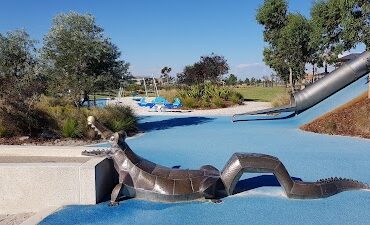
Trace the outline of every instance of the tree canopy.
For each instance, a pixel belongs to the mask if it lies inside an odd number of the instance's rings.
[[[332,64],[338,59],[338,55],[344,51],[350,50],[359,43],[364,43],[369,50],[370,38],[370,2],[367,0],[319,0],[314,3],[311,9],[311,19],[309,20],[300,14],[288,12],[288,5],[286,0],[265,0],[263,5],[259,8],[256,16],[257,22],[264,26],[264,40],[269,44],[264,50],[264,60],[267,65],[271,67],[282,80],[287,81],[290,77],[292,83],[305,73],[305,65],[309,63],[320,67]]]
[[[96,24],[95,19],[92,15],[81,15],[74,12],[66,14],[59,14],[53,20],[52,27],[48,33],[44,38],[44,45],[42,49],[42,60],[45,71],[50,81],[51,92],[66,95],[68,92],[76,105],[81,105],[81,99],[88,100],[88,95],[97,91],[109,88],[117,88],[120,82],[128,73],[128,68],[129,64],[120,59],[121,54],[116,46],[108,38],[104,36],[103,29]]]
[[[225,81],[227,85],[236,85],[238,83],[238,79],[234,74],[230,74],[229,77],[226,78]]]
[[[39,124],[36,118],[41,116],[39,112],[33,110],[34,105],[37,101],[40,94],[44,92],[45,86],[43,76],[38,72],[36,50],[35,46],[36,41],[32,40],[28,34],[28,33],[22,30],[17,30],[0,36],[0,114],[4,120],[8,122],[7,126],[14,130],[19,129],[27,133],[32,133],[36,130],[42,128],[43,124]]]
[[[206,82],[204,81],[209,81],[215,83],[221,80],[222,76],[228,73],[229,69],[229,65],[227,64],[227,60],[222,56],[213,53],[205,56],[201,56],[200,60],[192,65],[189,65],[184,68],[183,72],[177,74],[178,82],[186,84],[200,84]]]

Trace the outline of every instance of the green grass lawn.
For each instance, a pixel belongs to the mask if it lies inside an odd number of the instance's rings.
[[[256,101],[271,102],[277,95],[286,93],[289,91],[284,87],[256,87],[250,86],[252,87],[235,88],[233,89],[243,95],[244,99],[248,100],[249,101]]]

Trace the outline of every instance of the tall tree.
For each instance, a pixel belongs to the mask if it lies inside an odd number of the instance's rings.
[[[367,50],[370,50],[370,2],[367,0],[320,0],[315,3],[311,10],[312,21],[314,25],[313,36],[312,40],[316,40],[316,44],[318,45],[320,50],[319,53],[323,59],[324,62],[329,62],[329,64],[333,62],[338,58],[338,54],[351,49],[355,47],[357,44],[362,43],[365,45]],[[370,85],[369,87],[369,98],[370,96]],[[328,63],[325,63],[326,68]]]
[[[229,65],[227,64],[227,60],[222,56],[217,55],[213,53],[212,54],[201,57],[199,62],[193,64],[185,67],[182,73],[177,74],[178,82],[186,84],[201,84],[205,82],[205,81],[209,81],[214,83],[220,81],[223,75],[227,74],[229,69]]]
[[[247,76],[244,82],[246,85],[250,85],[250,80]]]
[[[237,77],[233,74],[230,74],[228,78],[225,80],[227,85],[236,85],[238,81]]]
[[[316,1],[311,9],[311,24],[312,30],[310,33],[310,46],[312,50],[311,55],[310,63],[325,67],[325,73],[328,73],[328,65],[334,64],[338,57],[338,56],[344,49],[343,43],[341,40],[341,34],[343,30],[341,23],[341,8],[339,3],[333,1],[329,2],[325,0]]]
[[[120,59],[121,54],[118,49],[103,33],[103,28],[96,25],[95,18],[91,15],[81,15],[74,12],[64,14],[60,14],[55,17],[52,22],[52,27],[48,33],[44,38],[44,45],[42,49],[42,58],[45,71],[49,76],[51,86],[50,90],[55,93],[70,96],[75,105],[80,106],[84,101],[89,100],[89,94],[109,88],[117,88],[122,80],[128,73],[129,64]]]
[[[45,83],[42,75],[38,73],[36,49],[35,47],[36,41],[32,40],[28,34],[28,33],[22,30],[17,30],[0,36],[0,116],[1,114],[0,121],[2,118],[9,124],[6,124],[7,128],[17,133],[30,135],[34,133],[36,129],[41,129],[44,124],[40,124],[37,118],[42,116],[41,114],[33,109],[38,100],[39,95],[44,91]]]
[[[173,70],[171,69],[173,68],[169,67],[166,66],[162,68],[161,73],[161,78],[166,81],[167,84],[169,84],[170,78],[169,73]]]
[[[279,42],[281,35],[281,29],[286,25],[287,21],[288,14],[287,9],[288,9],[288,5],[286,0],[265,0],[263,5],[259,8],[256,17],[258,23],[264,26],[264,41],[268,43],[268,45],[264,50],[263,54],[265,63],[273,69],[281,79],[287,82],[289,78],[288,76],[289,70],[284,58],[281,53],[279,49]]]
[[[282,56],[284,58],[285,62],[289,69],[289,78],[292,90],[294,93],[294,82],[302,77],[300,76],[305,74],[305,65],[308,60],[309,52],[309,39],[310,27],[307,19],[303,16],[299,14],[289,14],[287,18],[287,22],[285,26],[281,29],[281,35],[278,42],[278,46],[279,52]]]

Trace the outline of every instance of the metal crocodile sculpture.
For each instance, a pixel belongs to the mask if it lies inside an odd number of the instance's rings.
[[[93,116],[88,117],[88,124],[102,137],[108,140],[112,145],[112,149],[104,150],[85,151],[81,154],[91,156],[104,156],[113,159],[114,166],[119,175],[119,182],[112,191],[110,205],[117,205],[120,198],[138,198],[146,200],[172,202],[209,199],[216,203],[222,201],[219,199],[233,194],[236,185],[243,173],[273,173],[277,179],[288,198],[304,199],[323,198],[331,196],[343,191],[361,189],[370,189],[369,185],[351,179],[333,178],[325,179],[314,182],[305,182],[292,179],[282,162],[277,158],[269,155],[254,153],[234,153],[221,172],[216,168],[210,165],[206,165],[197,170],[183,169],[174,169],[159,165],[143,158],[134,153],[130,148],[125,141],[126,136],[125,132],[114,133],[97,121]]]

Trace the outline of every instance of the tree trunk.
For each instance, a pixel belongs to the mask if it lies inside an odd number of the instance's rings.
[[[312,67],[312,78],[311,83],[315,82],[314,81],[315,73],[315,65],[313,62]]]
[[[94,106],[96,107],[97,106],[96,101],[96,93],[94,91],[93,98]]]
[[[368,82],[368,98],[370,98],[370,75],[369,73]]]
[[[292,68],[289,68],[289,74],[290,72],[289,77],[289,81],[291,88],[292,93],[294,93],[294,89],[293,78],[293,73]]]
[[[325,66],[325,74],[329,73],[328,72],[328,66],[326,61],[324,62]]]

